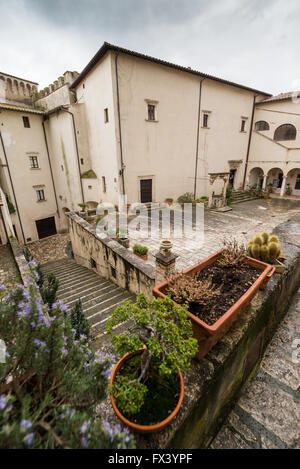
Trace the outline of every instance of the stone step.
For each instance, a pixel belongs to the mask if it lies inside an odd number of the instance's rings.
[[[136,298],[131,293],[105,278],[100,276],[95,272],[87,268],[75,263],[75,261],[68,259],[61,259],[63,260],[48,263],[42,266],[44,274],[54,273],[60,282],[58,292],[58,297],[70,310],[81,297],[83,307],[83,311],[91,324],[93,335],[99,336],[104,333],[106,323],[116,307],[128,300]]]
[[[81,298],[84,310],[87,310],[90,306],[94,306],[94,301],[97,300],[97,304],[99,304],[98,301],[102,301],[106,298],[114,294],[119,292],[118,291],[122,292],[124,290],[120,287],[113,287],[109,284],[100,289],[95,289],[87,295],[80,295],[79,297]],[[78,295],[73,295],[68,299],[64,299],[64,303],[71,308],[78,299]]]
[[[44,269],[43,270],[45,274],[53,273],[54,275],[59,276],[65,272],[68,271],[69,273],[76,272],[80,271],[80,266],[79,266],[75,264],[70,264],[68,265],[64,265],[59,268],[53,269],[52,268]]]
[[[95,279],[95,280],[80,283],[79,287],[78,285],[61,290],[59,290],[59,294],[60,298],[61,299],[65,301],[70,297],[74,295],[76,295],[80,296],[84,295],[88,292],[94,291],[103,287],[107,285],[109,285],[109,281]]]
[[[96,274],[92,272],[87,269],[87,272],[79,272],[73,275],[68,276],[67,272],[64,274],[63,279],[58,277],[58,278],[60,282],[59,288],[62,289],[62,287],[66,287],[67,285],[74,284],[79,284],[77,283],[81,281],[80,280],[94,279],[97,274]]]
[[[125,296],[121,298],[112,305],[108,306],[100,311],[99,310],[98,315],[94,316],[94,321],[95,322],[91,323],[91,328],[94,333],[100,334],[104,332],[106,325],[106,323],[117,306],[119,306],[123,303],[127,301],[132,299],[132,295],[128,295],[126,298]]]

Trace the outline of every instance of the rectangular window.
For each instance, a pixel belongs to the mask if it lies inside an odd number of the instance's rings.
[[[106,181],[104,175],[102,178],[102,183],[103,193],[106,193]]]
[[[109,122],[108,108],[105,108],[104,111],[104,122],[107,123]]]
[[[242,119],[241,124],[241,132],[245,132],[246,120],[244,119]]]
[[[203,114],[203,126],[204,128],[208,128],[208,116],[209,118],[208,114]]]
[[[155,105],[153,104],[148,104],[148,120],[151,121],[155,121],[156,119]]]
[[[38,160],[37,156],[31,156],[29,157],[30,163],[30,167],[33,169],[39,168]]]
[[[30,124],[29,117],[25,116],[23,116],[23,123],[25,128],[30,128]]]
[[[297,177],[295,187],[296,190],[300,190],[300,174],[298,174]]]
[[[38,189],[40,190],[36,190],[37,198],[38,203],[39,201],[43,201],[45,200],[45,196],[44,191],[43,189]]]

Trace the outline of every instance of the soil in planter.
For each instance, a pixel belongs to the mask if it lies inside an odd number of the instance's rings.
[[[190,303],[188,308],[189,312],[193,314],[210,326],[214,324],[219,319],[240,299],[258,278],[262,272],[247,264],[243,264],[241,267],[230,266],[226,268],[219,266],[217,261],[216,263],[207,267],[198,273],[195,277],[199,280],[203,280],[212,279],[212,285],[217,288],[221,287],[220,293],[216,295],[210,303],[204,306],[196,303]]]
[[[180,384],[178,376],[160,378],[156,370],[150,371],[148,380],[144,383],[148,388],[144,403],[139,413],[135,415],[128,415],[122,411],[122,413],[127,419],[134,423],[141,425],[154,425],[163,421],[173,412],[178,402],[180,394]],[[121,375],[131,376],[131,379],[137,378],[140,373],[140,369],[141,355],[137,355],[126,361],[119,371]]]

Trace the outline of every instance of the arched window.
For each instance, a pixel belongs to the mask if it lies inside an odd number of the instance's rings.
[[[295,126],[291,124],[286,124],[279,126],[276,130],[274,136],[274,140],[276,141],[280,141],[295,140],[297,132]]]
[[[268,131],[270,129],[269,124],[265,121],[259,121],[255,123],[255,130],[258,131]]]

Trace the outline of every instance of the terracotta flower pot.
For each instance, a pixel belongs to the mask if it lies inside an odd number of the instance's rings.
[[[143,255],[135,251],[133,251],[134,254],[142,259],[146,261],[148,258],[148,254],[145,254]]]
[[[171,414],[167,418],[160,422],[154,425],[140,425],[132,422],[122,415],[122,414],[118,409],[112,394],[110,394],[110,398],[112,406],[116,414],[121,421],[133,431],[140,433],[151,433],[159,431],[166,427],[174,418],[177,414],[181,406],[183,400],[184,394],[184,384],[182,374],[179,370],[180,390],[180,394],[177,405]],[[114,380],[119,370],[125,361],[138,354],[142,353],[144,349],[140,349],[137,351],[132,353],[128,353],[121,358],[114,368],[111,376],[110,381],[109,387],[111,388],[113,386]]]
[[[246,256],[245,263],[257,269],[262,271],[260,276],[237,302],[212,325],[210,326],[190,312],[187,312],[192,322],[194,336],[198,341],[198,352],[195,357],[199,362],[209,351],[227,332],[240,315],[247,307],[259,289],[264,289],[275,271],[275,267],[252,258]],[[221,255],[224,249],[222,249],[195,265],[184,271],[183,275],[191,275],[198,272],[215,263]],[[153,293],[157,297],[165,298],[169,283],[180,276],[176,275],[169,280],[157,286],[153,289]]]

